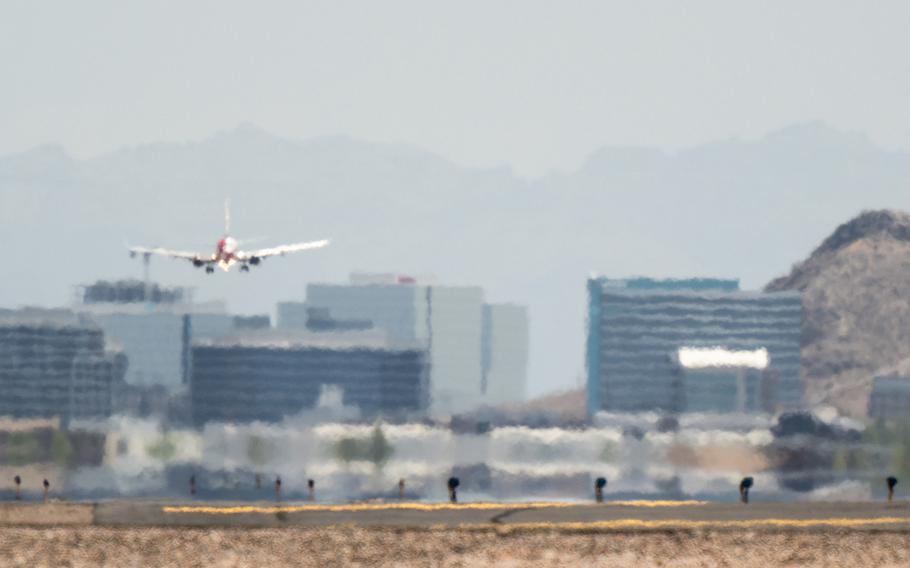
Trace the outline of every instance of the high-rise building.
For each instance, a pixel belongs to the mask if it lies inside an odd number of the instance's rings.
[[[762,373],[773,399],[764,403],[773,408],[797,408],[801,406],[803,388],[800,372],[800,331],[803,313],[801,298],[798,292],[763,293],[740,291],[738,280],[705,279],[659,280],[645,278],[615,279],[596,277],[588,280],[587,399],[589,415],[602,410],[617,412],[660,410],[677,412],[686,410],[676,355],[681,348],[719,348],[730,351],[768,350],[769,365]]]
[[[313,331],[330,332],[371,329],[385,334],[390,345],[419,346],[429,352],[430,394],[432,412],[437,415],[460,412],[478,405],[482,398],[483,290],[478,286],[435,286],[415,284],[412,279],[371,280],[360,274],[351,285],[309,284],[306,291],[307,327]]]
[[[165,288],[137,281],[101,282],[81,287],[74,310],[88,317],[102,329],[110,342],[119,346],[129,359],[130,364],[125,379],[128,384],[140,386],[163,386],[171,390],[180,390],[187,385],[191,368],[191,343],[194,338],[219,337],[230,333],[234,328],[235,321],[222,302],[194,303],[189,288]]]
[[[375,334],[348,334],[328,337],[324,334],[279,332],[254,334],[219,340],[200,340],[193,345],[193,371],[191,385],[192,420],[199,428],[208,422],[276,422],[285,417],[313,408],[325,386],[341,390],[343,405],[359,409],[362,419],[372,419],[380,416],[393,419],[419,418],[425,415],[428,403],[425,351],[415,348],[386,346],[384,338]]]
[[[481,388],[484,403],[497,404],[520,401],[525,398],[529,343],[529,321],[526,307],[512,304],[485,304],[483,310],[483,347],[482,351],[483,369]]]
[[[122,381],[127,364],[126,359],[121,353],[106,351],[104,335],[101,329],[64,310],[27,310],[0,311],[0,415],[18,418],[46,418],[59,417],[65,424],[76,419],[98,419],[110,416],[112,409],[112,391],[116,382]]]
[[[317,333],[343,333],[369,330],[384,334],[390,345],[417,345],[428,352],[431,409],[434,415],[442,416],[469,410],[479,405],[523,400],[525,390],[528,342],[528,321],[526,308],[507,304],[485,305],[483,290],[476,286],[445,286],[425,284],[412,277],[389,274],[353,273],[349,284],[309,284],[305,302],[286,302],[278,305],[278,327],[284,329],[304,329]]]

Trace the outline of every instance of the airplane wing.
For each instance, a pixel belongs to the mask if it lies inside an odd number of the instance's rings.
[[[142,254],[146,255],[150,254],[188,260],[194,262],[211,262],[211,259],[194,252],[173,250],[155,247],[153,248],[136,246],[138,247],[130,247],[129,251],[131,255]]]
[[[317,241],[307,242],[278,246],[250,251],[244,251],[237,254],[238,260],[258,259],[290,253],[321,248],[329,244],[329,240],[321,240]]]

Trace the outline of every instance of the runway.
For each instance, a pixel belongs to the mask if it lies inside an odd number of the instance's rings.
[[[788,503],[724,503],[660,501],[617,502],[582,504],[567,502],[504,503],[436,503],[414,502],[332,504],[306,503],[267,503],[110,501],[95,503],[7,503],[0,505],[0,525],[12,526],[59,525],[90,525],[114,527],[317,527],[346,526],[424,529],[472,528],[589,530],[602,531],[747,528],[754,529],[815,529],[836,528],[910,530],[910,502],[810,502]]]

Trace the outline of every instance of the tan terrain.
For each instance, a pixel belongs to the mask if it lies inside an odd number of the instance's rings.
[[[603,532],[522,529],[517,531],[438,529],[370,529],[350,527],[254,529],[220,528],[112,528],[87,526],[64,528],[0,528],[0,566],[42,567],[196,567],[377,566],[495,566],[499,568],[532,566],[551,567],[597,566],[636,567],[671,566],[727,566],[767,568],[773,566],[824,567],[894,567],[910,565],[910,534],[903,531],[871,530],[691,530]]]
[[[0,567],[157,567],[416,566],[554,566],[712,566],[770,567],[774,566],[839,567],[910,566],[910,502],[730,503],[681,502],[535,503],[363,503],[341,504],[297,503],[242,503],[121,501],[97,503],[5,503],[0,506]]]

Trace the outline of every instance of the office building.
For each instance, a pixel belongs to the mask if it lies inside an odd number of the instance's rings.
[[[276,324],[276,328],[284,330],[302,330],[307,329],[307,305],[303,302],[285,301],[287,302],[279,302],[276,306],[277,317]]]
[[[428,352],[431,409],[433,414],[439,416],[465,411],[483,403],[483,340],[484,300],[482,288],[474,286],[442,286],[417,284],[413,278],[388,275],[354,274],[350,285],[328,284],[311,284],[307,286],[305,312],[307,316],[306,328],[315,332],[344,332],[374,330],[384,333],[390,345],[418,346]]]
[[[904,419],[910,418],[910,378],[897,376],[889,377],[875,377],[870,397],[868,412],[870,418],[887,420]]]
[[[419,346],[428,353],[431,412],[434,416],[442,417],[470,410],[481,405],[523,401],[525,393],[528,351],[528,315],[525,307],[508,304],[485,304],[483,290],[476,286],[444,286],[425,283],[417,278],[392,274],[352,273],[349,284],[309,284],[305,302],[285,302],[278,305],[278,328],[289,330],[305,330],[315,333],[332,333],[373,332],[383,334],[389,345]]]
[[[525,400],[526,383],[529,348],[529,321],[526,307],[510,304],[485,304],[483,308],[482,353],[482,365],[483,369],[481,392],[485,404],[498,404]]]
[[[618,279],[595,277],[588,280],[588,333],[586,354],[588,411],[634,412],[656,410],[678,412],[687,411],[677,356],[681,348],[718,348],[733,352],[766,350],[770,361],[761,374],[772,399],[763,403],[767,409],[800,408],[803,389],[800,372],[800,331],[803,313],[800,295],[795,292],[762,293],[741,291],[737,280],[705,279],[659,280],[646,278]],[[716,371],[710,371],[711,377],[721,380]]]
[[[216,340],[201,340],[194,343],[191,399],[193,422],[200,427],[209,422],[278,422],[283,418],[313,408],[325,386],[341,390],[343,405],[358,408],[362,419],[370,420],[380,416],[389,419],[421,418],[425,415],[428,404],[425,352],[420,348],[390,347],[379,334],[350,334],[328,337],[324,334],[273,332]]]
[[[191,371],[190,346],[194,338],[222,337],[234,331],[235,318],[227,312],[223,302],[193,303],[191,289],[177,287],[167,288],[138,281],[100,282],[78,288],[75,311],[88,317],[103,330],[109,342],[118,346],[128,357],[130,364],[125,379],[128,384],[147,387],[163,386],[173,391],[185,388]],[[242,320],[243,325],[250,320]]]
[[[112,391],[116,383],[122,380],[127,364],[126,359],[121,353],[106,351],[103,332],[97,327],[64,310],[27,310],[0,311],[0,416],[19,418],[59,418],[66,424],[75,419],[102,419],[111,415]]]

